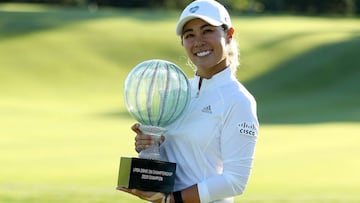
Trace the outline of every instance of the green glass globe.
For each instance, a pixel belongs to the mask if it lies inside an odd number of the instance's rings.
[[[134,118],[143,125],[164,127],[175,121],[182,113],[188,104],[190,97],[190,88],[188,80],[183,71],[176,65],[168,61],[157,59],[145,61],[134,67],[125,80],[125,101],[127,109]]]

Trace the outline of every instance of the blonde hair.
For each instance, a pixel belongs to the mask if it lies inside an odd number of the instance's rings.
[[[240,56],[238,48],[238,44],[236,40],[235,39],[231,39],[230,46],[229,44],[228,51],[230,66],[231,70],[233,75],[235,75],[237,70],[238,69],[240,65],[239,56]]]

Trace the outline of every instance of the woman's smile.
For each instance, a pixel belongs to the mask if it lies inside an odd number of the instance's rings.
[[[195,53],[196,56],[201,57],[207,56],[211,54],[212,52],[212,50],[206,50],[204,51],[200,51]]]

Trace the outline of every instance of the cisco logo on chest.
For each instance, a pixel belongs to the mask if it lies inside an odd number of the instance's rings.
[[[251,122],[243,122],[239,124],[238,125],[238,126],[240,134],[248,136],[257,136],[257,130],[258,132],[257,128],[255,124]]]

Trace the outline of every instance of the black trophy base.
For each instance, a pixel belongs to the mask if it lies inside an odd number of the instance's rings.
[[[139,158],[121,157],[119,170],[118,181],[118,186],[125,187],[131,189],[137,189],[145,191],[150,191],[168,193],[172,192],[173,190],[175,178],[176,165],[175,163],[144,159]]]

